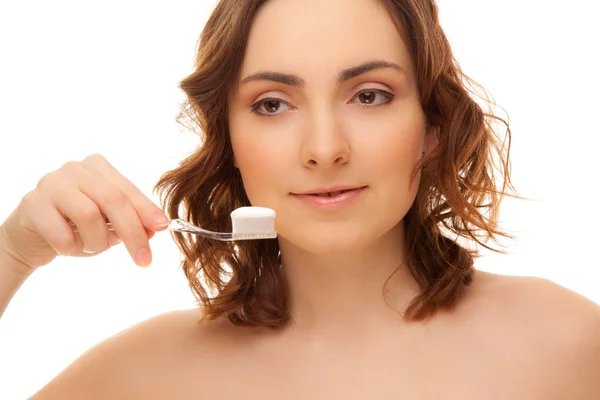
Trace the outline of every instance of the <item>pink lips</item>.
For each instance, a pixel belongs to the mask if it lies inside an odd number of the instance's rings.
[[[312,207],[325,210],[336,210],[349,205],[358,199],[366,188],[367,187],[363,187],[343,192],[331,197],[308,194],[294,194],[295,197]]]

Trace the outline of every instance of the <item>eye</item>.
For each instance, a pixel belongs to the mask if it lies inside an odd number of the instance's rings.
[[[276,98],[268,98],[259,101],[255,103],[251,106],[251,112],[258,112],[258,114],[268,117],[279,115],[281,113],[274,113],[281,108],[280,105],[284,104],[289,107],[288,103],[280,99]],[[262,108],[266,109],[266,113],[257,111]]]
[[[354,98],[359,98],[359,105],[365,107],[374,107],[378,105],[382,105],[391,102],[395,96],[387,91],[372,89],[367,89],[358,93]],[[377,98],[377,95],[381,96],[388,100],[388,101],[374,105],[367,105],[370,104],[375,103],[375,99]]]
[[[395,96],[387,91],[375,89],[366,89],[356,94],[353,98],[358,98],[362,102],[358,104],[363,107],[374,107],[387,104],[391,102]],[[266,98],[254,103],[251,107],[251,112],[259,114],[266,117],[274,117],[284,112],[280,110],[282,104],[289,108],[289,104],[283,100],[276,98]],[[378,95],[383,97],[388,101],[370,106],[369,104],[375,103]],[[266,111],[260,111],[261,109]]]

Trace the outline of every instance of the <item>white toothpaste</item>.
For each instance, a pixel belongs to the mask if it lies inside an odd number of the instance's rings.
[[[269,208],[251,206],[247,207],[240,207],[231,212],[232,226],[232,234],[256,234],[271,233],[275,231],[274,227],[275,211]]]

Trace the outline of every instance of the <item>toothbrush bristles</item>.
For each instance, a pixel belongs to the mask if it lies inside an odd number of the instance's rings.
[[[265,239],[272,239],[277,237],[277,233],[275,232],[268,232],[264,233],[233,233],[232,236],[232,240],[244,240]]]

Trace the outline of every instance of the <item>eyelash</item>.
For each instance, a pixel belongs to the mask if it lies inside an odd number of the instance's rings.
[[[354,97],[366,92],[372,92],[376,93],[381,94],[388,98],[388,101],[377,105],[372,105],[358,104],[359,106],[367,108],[388,105],[395,99],[395,95],[386,91],[378,89],[366,89],[357,93]],[[289,106],[287,102],[278,98],[266,98],[254,103],[251,107],[251,113],[255,113],[268,118],[272,117],[276,117],[281,114],[266,114],[258,112],[257,111],[260,106],[269,101],[275,101],[283,103]]]

